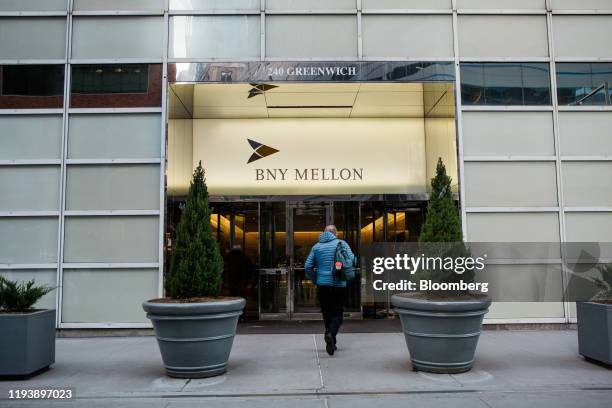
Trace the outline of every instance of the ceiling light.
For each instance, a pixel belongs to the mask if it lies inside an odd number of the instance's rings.
[[[123,72],[122,68],[115,68],[114,72],[118,73],[122,73]]]

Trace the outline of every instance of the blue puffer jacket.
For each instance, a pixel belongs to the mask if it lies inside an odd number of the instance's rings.
[[[346,287],[346,281],[334,281],[332,273],[333,272],[336,249],[339,242],[341,242],[345,249],[347,254],[352,258],[354,263],[355,257],[348,244],[344,241],[339,239],[328,230],[320,234],[318,243],[313,246],[305,263],[305,268],[308,279],[313,280],[315,274],[314,269],[316,266],[316,284],[321,285],[342,287]]]

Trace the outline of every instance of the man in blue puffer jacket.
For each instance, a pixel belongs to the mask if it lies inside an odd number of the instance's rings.
[[[333,355],[336,349],[336,337],[343,320],[344,306],[346,295],[346,281],[334,278],[333,272],[335,265],[336,250],[339,243],[344,247],[345,252],[352,260],[354,265],[355,257],[348,244],[344,241],[337,238],[337,231],[335,225],[329,225],[319,237],[319,242],[313,246],[305,263],[305,268],[308,278],[313,281],[316,280],[318,299],[320,304],[325,326],[325,334],[326,350],[329,355]]]

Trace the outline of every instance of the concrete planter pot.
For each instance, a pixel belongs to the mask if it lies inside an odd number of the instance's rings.
[[[0,377],[7,377],[26,378],[47,368],[55,362],[55,326],[56,314],[54,309],[38,310],[27,313],[0,313],[0,320],[0,369]]]
[[[225,373],[235,334],[238,320],[243,311],[246,301],[240,298],[236,299],[197,303],[160,303],[149,301],[143,303],[143,309],[147,312],[147,316],[152,322],[166,371],[168,376],[180,378],[201,378],[215,376]]]
[[[481,329],[483,317],[487,312],[491,301],[487,299],[477,299],[465,301],[432,301],[415,298],[400,294],[392,296],[391,300],[395,310],[399,315],[414,370],[438,373],[459,373],[468,371],[472,368],[475,352]]]
[[[577,302],[578,339],[579,349],[579,353],[586,358],[607,364],[612,366],[612,304],[607,304],[591,302]]]

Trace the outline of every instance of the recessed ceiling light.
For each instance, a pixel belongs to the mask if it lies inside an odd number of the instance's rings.
[[[116,68],[114,71],[117,73],[121,73],[123,72],[122,68]]]

